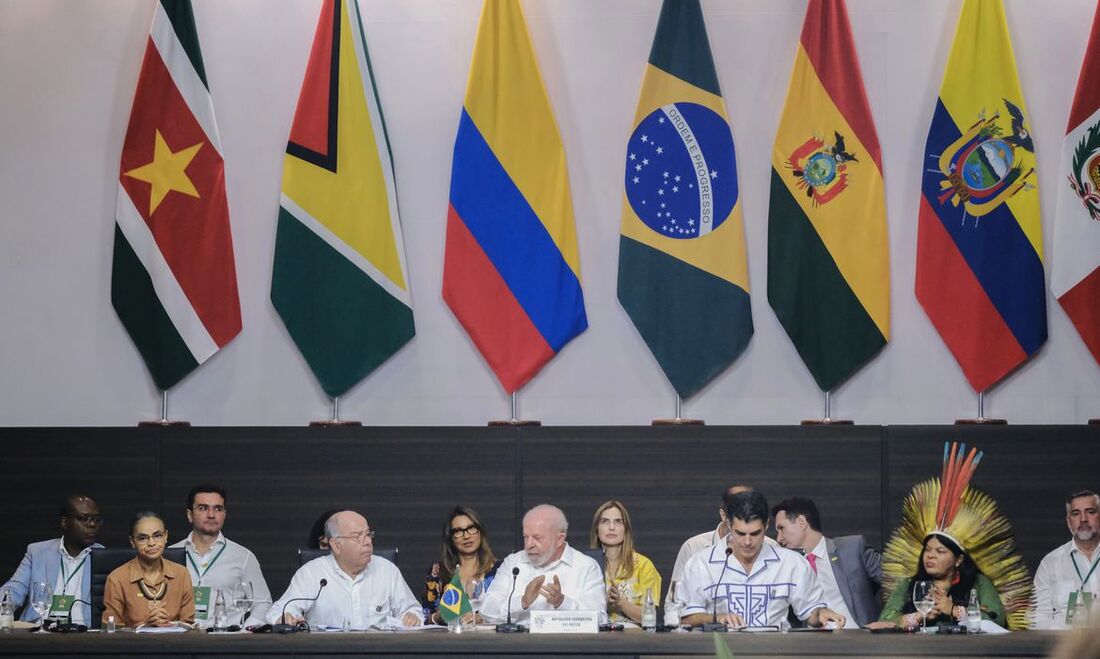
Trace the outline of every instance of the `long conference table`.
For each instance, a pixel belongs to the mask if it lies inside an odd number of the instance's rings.
[[[288,635],[258,634],[205,634],[197,632],[167,635],[126,633],[40,634],[21,632],[0,635],[0,656],[86,657],[91,656],[170,656],[181,657],[239,656],[287,657],[373,655],[396,656],[433,656],[450,655],[512,657],[565,656],[636,657],[715,656],[714,635],[698,632],[648,634],[637,631],[593,634],[495,634],[489,631],[452,634],[442,631],[423,632],[303,633]],[[1002,635],[958,636],[904,634],[874,634],[861,630],[837,632],[804,632],[757,634],[732,632],[721,635],[737,659],[799,657],[1045,657],[1057,644],[1065,632],[1028,631]]]

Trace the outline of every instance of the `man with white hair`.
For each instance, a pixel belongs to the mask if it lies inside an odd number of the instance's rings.
[[[1100,551],[1096,551],[1100,543],[1100,495],[1090,490],[1082,490],[1067,497],[1065,504],[1067,526],[1071,533],[1071,540],[1047,554],[1041,562],[1034,578],[1034,593],[1035,601],[1033,627],[1039,629],[1064,629],[1072,625],[1069,613],[1079,598],[1083,599],[1086,610],[1093,607],[1100,594]]]
[[[375,534],[364,517],[356,512],[344,510],[331,516],[324,526],[331,553],[313,560],[298,569],[285,593],[268,611],[266,618],[269,623],[300,624],[303,620],[313,627],[342,627],[345,620],[351,629],[362,630],[374,626],[396,625],[415,626],[422,624],[422,608],[396,566],[381,556],[373,557],[373,538]],[[285,606],[286,620],[282,620]]]
[[[532,610],[586,610],[605,611],[606,605],[602,568],[594,559],[570,547],[566,541],[568,523],[564,514],[558,507],[542,503],[528,511],[523,518],[524,550],[511,554],[503,560],[480,608],[481,615],[488,620],[504,622],[510,609],[513,621],[520,622],[528,619]],[[509,601],[509,593],[513,591],[513,574],[515,574],[515,590]]]

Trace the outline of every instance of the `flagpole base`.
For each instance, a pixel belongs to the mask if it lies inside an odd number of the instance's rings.
[[[141,428],[160,427],[189,427],[192,425],[187,421],[174,420],[160,419],[158,420],[151,420],[138,422],[137,427]]]
[[[800,425],[805,426],[834,425],[855,425],[853,420],[844,419],[824,418],[822,419],[809,419],[800,421]]]
[[[537,420],[511,419],[506,420],[492,420],[487,423],[488,427],[509,426],[517,427],[522,426],[542,426],[541,421]]]
[[[655,419],[651,421],[651,426],[705,426],[705,420],[699,419],[675,418],[673,419]]]
[[[1007,425],[1007,420],[1003,419],[987,418],[976,418],[972,419],[956,419],[954,423],[956,425],[968,426],[971,425]]]
[[[362,427],[362,421],[350,420],[346,420],[326,419],[324,420],[316,420],[309,423],[309,427]]]

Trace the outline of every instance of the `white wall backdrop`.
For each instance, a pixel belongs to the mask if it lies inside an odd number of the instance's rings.
[[[119,155],[153,9],[153,0],[0,0],[0,425],[127,425],[159,414],[159,395],[109,303],[109,275]],[[530,30],[567,151],[590,327],[520,393],[520,415],[552,424],[642,424],[672,413],[673,392],[615,298],[623,155],[661,0],[524,0]],[[319,9],[320,0],[194,0],[196,20],[224,148],[229,201],[244,322],[243,334],[171,391],[171,416],[204,425],[299,425],[329,413],[328,403],[272,308],[268,296],[283,153]],[[451,155],[482,0],[361,0],[369,47],[393,147],[417,329],[416,339],[341,400],[342,416],[374,424],[476,425],[508,415],[508,400],[439,296]],[[847,0],[854,34],[884,155],[892,270],[892,341],[879,356],[833,395],[834,415],[872,424],[943,423],[976,413],[976,398],[913,296],[915,242],[923,144],[962,0]],[[806,5],[806,0],[702,0],[712,46],[736,141],[750,262],[755,337],[735,365],[684,406],[684,413],[717,424],[785,424],[822,414],[822,397],[766,302],[766,229],[770,153]],[[1092,0],[1004,0],[1037,146],[1044,241],[1050,245],[1061,143],[1095,5]],[[1050,338],[1038,356],[989,393],[985,413],[1017,423],[1077,423],[1100,414],[1100,371],[1054,299],[1048,296]]]

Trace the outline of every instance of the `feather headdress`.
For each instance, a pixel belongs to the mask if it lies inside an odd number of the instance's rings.
[[[883,592],[891,593],[899,580],[911,576],[921,557],[924,537],[934,533],[949,538],[969,555],[982,573],[992,581],[998,591],[1007,615],[1007,626],[1011,629],[1027,628],[1032,579],[1014,543],[1014,533],[1007,519],[1001,514],[992,498],[968,485],[984,454],[973,447],[967,455],[965,444],[945,443],[943,469],[940,477],[918,483],[904,501],[901,526],[895,531],[886,546],[883,556]]]

